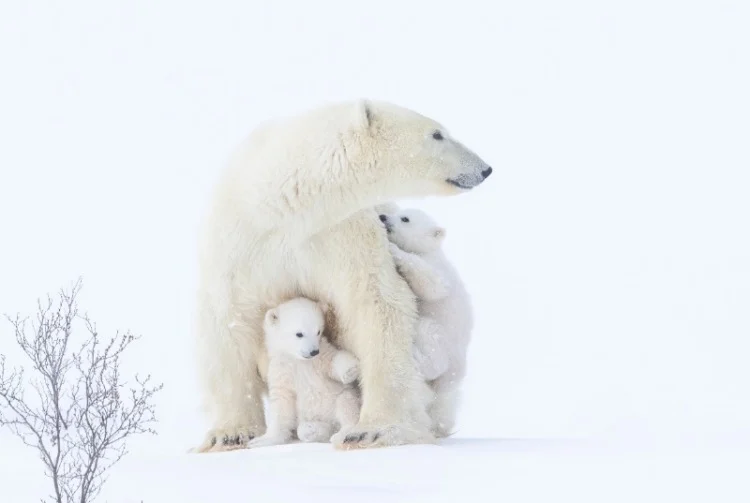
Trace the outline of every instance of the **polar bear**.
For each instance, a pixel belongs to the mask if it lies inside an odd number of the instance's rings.
[[[448,436],[454,428],[461,382],[466,375],[466,357],[473,327],[473,316],[470,297],[456,270],[445,255],[441,247],[446,231],[424,212],[417,209],[400,209],[386,213],[381,213],[379,217],[384,224],[391,244],[391,251],[398,269],[417,297],[420,316],[415,336],[413,351],[419,370],[435,391],[436,396],[429,409],[433,432],[439,438]]]
[[[302,296],[326,301],[333,316],[332,342],[355,355],[360,362],[362,405],[359,423],[333,445],[337,448],[375,447],[433,441],[423,398],[430,391],[413,363],[410,350],[417,319],[416,297],[394,267],[385,232],[373,206],[400,199],[436,195],[448,196],[465,193],[480,185],[493,171],[487,163],[449,134],[442,124],[406,108],[384,102],[361,100],[328,104],[295,116],[268,121],[254,130],[231,157],[216,186],[199,243],[199,273],[196,306],[198,367],[211,426],[196,452],[227,450],[265,432],[263,400],[267,367],[262,334],[264,313],[288,298]]]
[[[338,349],[331,345],[324,334],[326,305],[303,297],[298,297],[283,303],[267,312],[264,321],[264,338],[268,353],[268,424],[265,434],[250,441],[247,446],[254,447],[284,444],[291,440],[295,429],[300,442],[328,442],[333,434],[341,429],[354,426],[358,422],[360,405],[356,388],[352,384],[359,376],[359,362],[351,353]]]

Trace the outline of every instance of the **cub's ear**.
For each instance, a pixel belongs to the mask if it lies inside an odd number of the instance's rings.
[[[278,317],[278,313],[277,309],[273,308],[274,309],[269,309],[266,313],[265,318],[265,322],[269,325],[273,325],[277,324],[279,319]]]
[[[323,301],[318,301],[317,303],[323,314],[329,313],[328,312],[330,308],[329,304]]]
[[[442,227],[438,227],[433,230],[433,234],[436,239],[440,241],[444,239],[446,234],[446,230]]]
[[[375,211],[379,214],[392,215],[399,212],[400,208],[396,203],[390,202],[386,202],[384,203],[378,204],[374,207]]]
[[[357,102],[356,109],[356,123],[358,127],[364,130],[369,130],[373,124],[373,120],[374,116],[372,106],[368,100],[362,99]]]

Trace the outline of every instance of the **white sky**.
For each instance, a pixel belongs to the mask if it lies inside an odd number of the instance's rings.
[[[523,2],[197,2],[64,2],[9,0],[0,6],[0,312],[32,312],[36,298],[84,275],[83,305],[103,329],[128,328],[143,336],[127,364],[151,372],[167,384],[159,402],[160,436],[153,442],[133,442],[133,450],[185,450],[200,440],[204,426],[197,414],[191,355],[196,229],[210,186],[231,149],[261,120],[334,100],[363,96],[389,100],[434,117],[496,168],[492,179],[472,193],[455,198],[419,202],[448,228],[447,247],[473,296],[477,316],[459,435],[492,437],[598,435],[749,435],[750,347],[750,146],[750,5],[743,1]],[[9,325],[0,325],[0,353],[14,351]],[[0,459],[17,442],[0,432]]]

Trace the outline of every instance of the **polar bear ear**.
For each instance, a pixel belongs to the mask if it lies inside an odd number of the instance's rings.
[[[379,204],[375,206],[375,211],[380,214],[392,215],[399,212],[400,208],[397,204],[391,202],[387,202],[385,203]]]
[[[318,301],[318,303],[317,303],[323,314],[326,314],[329,310],[330,307],[329,304],[323,301]]]
[[[278,323],[278,314],[277,310],[275,308],[271,309],[266,312],[265,319],[266,323],[270,325],[274,325]]]
[[[356,111],[357,125],[364,130],[368,130],[372,126],[374,114],[373,115],[372,105],[366,100],[362,99],[357,102]]]
[[[445,229],[441,227],[438,227],[433,230],[433,235],[438,241],[442,241],[445,237],[446,233]]]

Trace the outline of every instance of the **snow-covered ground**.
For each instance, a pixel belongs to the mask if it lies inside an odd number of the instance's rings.
[[[525,502],[566,501],[582,503],[652,501],[708,502],[743,503],[750,500],[750,485],[747,481],[747,468],[750,464],[750,443],[738,443],[699,445],[615,445],[577,440],[511,439],[453,439],[436,446],[411,446],[370,451],[338,452],[323,444],[308,445],[300,444],[231,453],[219,456],[164,456],[129,461],[123,468],[128,474],[112,481],[102,499],[111,503],[154,502],[260,501],[265,502],[301,501],[326,503],[334,501],[411,502]]]
[[[462,439],[447,439],[438,445],[397,447],[386,449],[339,452],[324,444],[298,444],[200,456],[179,453],[129,457],[123,461],[105,487],[100,499],[109,503],[166,502],[276,502],[299,501],[328,503],[336,501],[393,502],[543,502],[554,501],[584,503],[615,502],[662,502],[666,501],[744,503],[750,500],[750,485],[747,481],[747,468],[750,464],[750,441],[735,438],[709,442],[692,440],[678,443],[632,441],[628,442],[596,441],[577,439]],[[14,495],[8,502],[34,501],[41,478],[20,476],[3,484],[5,494]],[[10,471],[19,469],[9,463],[2,469]]]
[[[743,0],[702,1],[468,0],[457,2],[383,0],[365,5],[347,0],[249,2],[123,1],[72,0],[67,2],[9,0],[0,2],[0,312],[32,312],[35,299],[84,275],[81,303],[104,332],[128,328],[143,336],[129,356],[125,371],[145,370],[167,385],[158,400],[159,436],[133,439],[130,455],[114,470],[101,501],[286,501],[292,493],[333,502],[356,491],[358,498],[446,501],[747,501],[746,467],[750,421],[750,219],[750,31],[750,3]],[[346,453],[315,445],[200,456],[186,454],[207,428],[199,413],[191,344],[196,266],[196,232],[213,180],[233,146],[261,120],[334,100],[361,96],[390,100],[437,118],[496,169],[491,180],[474,192],[457,198],[418,201],[448,229],[446,247],[472,294],[476,317],[458,436],[444,445]],[[37,457],[6,432],[0,432],[0,502],[35,502],[47,490]],[[0,322],[0,351],[17,357],[8,326]]]

